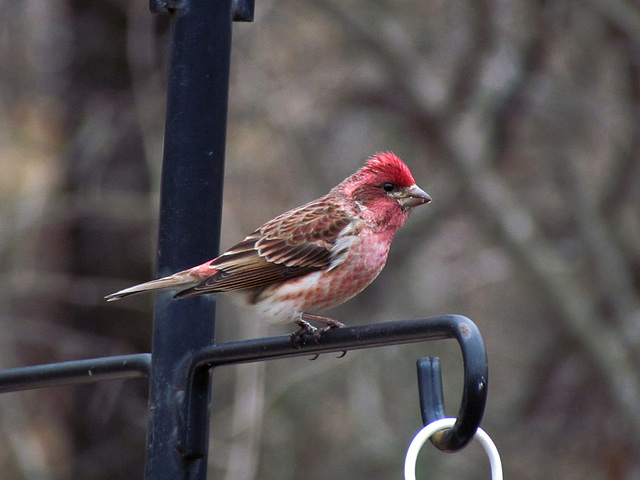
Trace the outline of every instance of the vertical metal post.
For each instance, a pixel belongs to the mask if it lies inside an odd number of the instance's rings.
[[[218,251],[222,200],[231,39],[232,0],[182,0],[178,2],[150,0],[151,12],[171,14],[171,43],[162,180],[157,270],[158,276],[164,276],[215,257]],[[197,377],[194,387],[196,400],[191,411],[182,411],[184,394],[177,382],[176,367],[185,356],[214,341],[215,300],[212,296],[173,301],[169,292],[162,292],[156,296],[150,383],[146,478],[155,480],[166,479],[183,479],[202,480],[206,479],[210,390],[208,372]],[[197,418],[190,423],[199,431],[191,433],[199,446],[187,456],[182,453],[177,434],[183,415]]]

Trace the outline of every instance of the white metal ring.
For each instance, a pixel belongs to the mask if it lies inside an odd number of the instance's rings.
[[[406,454],[404,471],[405,475],[405,480],[416,480],[415,470],[417,457],[424,443],[435,433],[454,426],[456,418],[443,418],[435,421],[427,425],[417,433],[409,446]],[[498,450],[494,443],[486,432],[480,428],[478,428],[475,435],[484,448],[489,458],[491,470],[491,476],[492,480],[503,480],[502,466]]]

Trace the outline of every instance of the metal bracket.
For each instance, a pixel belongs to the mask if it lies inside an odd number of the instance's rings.
[[[208,376],[211,369],[220,366],[289,357],[319,354],[452,338],[457,340],[462,351],[464,367],[464,383],[462,400],[456,424],[452,429],[435,436],[433,442],[441,450],[450,452],[462,449],[472,438],[482,418],[486,402],[488,382],[488,366],[485,348],[480,332],[471,320],[458,314],[431,318],[401,321],[338,329],[327,333],[317,341],[310,335],[303,335],[299,350],[292,347],[290,336],[282,336],[214,344],[186,355],[177,369],[182,387],[178,388],[175,399],[180,428],[175,439],[177,448],[185,458],[200,458],[206,453],[205,418],[196,406],[203,403],[194,399],[201,396],[198,386],[203,384],[197,377]],[[0,393],[61,385],[66,385],[149,376],[151,354],[136,354],[74,361],[45,365],[24,367],[0,371]],[[444,416],[444,406],[439,358],[425,357],[418,361],[421,408],[425,425]]]
[[[293,348],[289,335],[216,344],[187,353],[176,369],[176,388],[173,399],[176,429],[173,440],[175,449],[186,462],[206,456],[208,429],[208,408],[204,407],[208,393],[208,378],[212,369],[220,366],[289,357],[302,356],[453,338],[457,340],[462,352],[464,368],[464,381],[463,394],[457,421],[453,428],[433,437],[434,445],[444,451],[451,452],[463,449],[472,438],[482,418],[487,398],[488,368],[485,346],[477,326],[468,318],[457,314],[423,319],[407,320],[332,330],[317,340],[310,335],[304,335],[298,348]],[[0,371],[0,393],[59,385],[88,383],[106,380],[132,378],[150,375],[151,354],[136,354],[19,368]],[[421,404],[424,422],[428,423],[445,415],[439,359],[427,357],[418,361]]]
[[[199,458],[206,453],[206,425],[202,425],[202,413],[195,408],[198,392],[196,379],[218,366],[288,357],[334,352],[452,338],[457,340],[462,352],[464,367],[464,382],[462,402],[455,427],[434,438],[434,445],[444,451],[453,452],[464,448],[473,437],[482,417],[486,402],[488,383],[488,363],[484,344],[477,326],[468,318],[458,315],[448,315],[433,318],[401,321],[338,329],[328,332],[317,341],[310,335],[304,335],[299,349],[293,349],[290,336],[283,336],[211,345],[198,351],[186,355],[178,369],[178,388],[180,399],[186,404],[180,408],[187,415],[181,417],[177,443],[182,454],[189,458]],[[438,368],[436,381],[440,383],[440,390],[433,395],[433,401],[427,403],[429,415],[433,412],[440,418],[444,415],[443,410],[432,409],[431,405],[443,405],[441,381]]]

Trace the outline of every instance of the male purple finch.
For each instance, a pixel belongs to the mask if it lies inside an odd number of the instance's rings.
[[[409,169],[394,153],[386,152],[372,156],[361,169],[347,178],[322,197],[277,216],[218,257],[193,268],[165,277],[121,290],[106,297],[110,301],[141,292],[162,289],[179,289],[174,298],[184,298],[197,295],[222,292],[255,309],[258,316],[276,321],[295,321],[302,329],[295,333],[312,332],[317,336],[332,328],[345,326],[336,320],[309,313],[326,309],[341,304],[359,293],[377,277],[385,265],[392,240],[396,232],[404,223],[413,207],[431,202],[430,196],[417,186]],[[323,323],[325,327],[319,330],[309,324],[309,320]]]

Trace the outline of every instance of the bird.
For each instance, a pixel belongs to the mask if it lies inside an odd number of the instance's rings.
[[[180,299],[205,294],[225,293],[238,303],[251,307],[256,315],[271,322],[294,322],[301,328],[292,334],[294,338],[310,332],[317,339],[328,330],[346,326],[337,320],[314,313],[342,304],[362,291],[377,278],[385,265],[395,232],[404,224],[413,208],[431,202],[431,197],[417,185],[407,165],[394,152],[378,152],[367,159],[364,166],[319,198],[275,217],[219,256],[202,264],[166,277],[129,287],[106,296],[107,301],[114,301],[130,295],[164,289],[179,290],[173,298]],[[322,324],[321,328],[313,326],[310,322]]]

